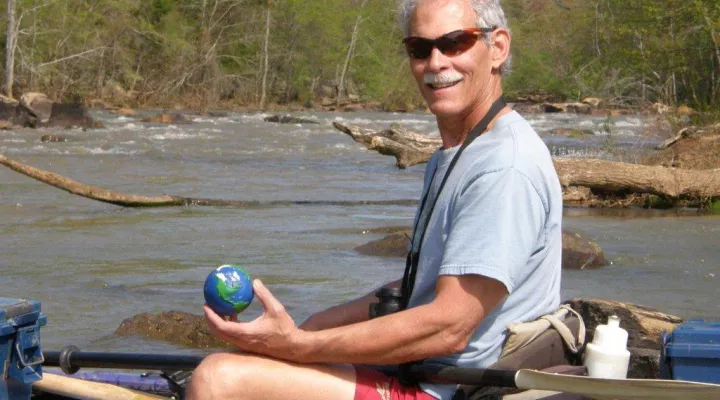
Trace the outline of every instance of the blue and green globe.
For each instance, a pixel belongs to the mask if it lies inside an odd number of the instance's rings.
[[[242,267],[232,264],[225,264],[215,269],[207,276],[204,286],[204,295],[206,303],[219,315],[224,316],[228,316],[242,312],[249,306],[254,297],[254,292],[252,288],[252,281],[249,275]]]

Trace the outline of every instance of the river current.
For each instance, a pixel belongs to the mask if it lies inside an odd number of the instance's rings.
[[[352,248],[383,236],[383,228],[410,226],[415,206],[287,205],[248,208],[184,207],[154,209],[126,209],[78,197],[33,180],[3,167],[0,171],[0,297],[39,299],[49,321],[42,331],[44,348],[54,350],[71,343],[85,349],[158,352],[178,349],[173,346],[136,337],[117,337],[113,333],[123,320],[138,313],[177,310],[201,313],[203,280],[212,269],[224,263],[238,263],[264,282],[299,323],[314,311],[357,296],[402,275],[404,260],[362,256]],[[423,165],[398,171],[392,158],[368,151],[331,126],[332,121],[382,130],[392,123],[402,123],[407,129],[438,135],[432,116],[427,114],[359,113],[294,113],[300,117],[316,120],[318,124],[276,124],[263,121],[263,113],[228,113],[220,117],[194,116],[192,125],[144,124],[135,117],[120,117],[104,110],[91,112],[107,126],[98,130],[20,130],[0,132],[0,153],[24,163],[114,191],[146,195],[172,194],[181,196],[235,200],[416,200],[421,189]],[[612,265],[598,270],[563,271],[563,297],[596,297],[644,304],[682,317],[720,320],[720,217],[641,210],[606,212],[567,207],[563,225],[586,233],[603,248]],[[617,117],[612,121],[610,137],[603,128],[605,118],[559,114],[526,115],[556,156],[595,157],[624,157],[611,149],[645,149],[659,142],[659,138],[647,139],[648,121],[639,117]],[[596,132],[587,140],[550,135],[553,128],[579,128]],[[68,143],[41,143],[39,137],[47,132],[68,137]],[[249,319],[259,315],[262,309],[256,301],[242,316]]]

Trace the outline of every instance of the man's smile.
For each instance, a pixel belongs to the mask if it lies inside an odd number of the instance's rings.
[[[433,73],[426,73],[423,78],[425,85],[431,89],[436,90],[442,89],[454,86],[461,82],[463,80],[463,76],[459,73],[455,71],[446,72],[437,74]]]

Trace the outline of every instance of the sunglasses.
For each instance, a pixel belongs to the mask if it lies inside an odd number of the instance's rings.
[[[427,59],[431,54],[433,48],[437,48],[441,53],[447,56],[457,56],[472,48],[479,38],[480,34],[493,32],[496,28],[471,28],[453,31],[441,36],[436,39],[430,39],[413,36],[404,38],[402,41],[406,48],[409,57],[416,59]]]

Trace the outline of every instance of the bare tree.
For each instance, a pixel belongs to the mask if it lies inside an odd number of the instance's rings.
[[[266,90],[269,60],[268,53],[268,48],[270,33],[271,14],[270,13],[270,1],[268,1],[266,13],[266,17],[265,32],[263,44],[263,53],[262,57],[263,63],[263,72],[261,84],[261,92],[260,103],[259,105],[261,109],[264,109],[266,100]]]
[[[6,48],[6,83],[5,87],[7,96],[13,98],[14,67],[14,58],[17,39],[16,35],[15,12],[15,0],[7,0],[7,25]]]
[[[359,31],[359,27],[362,20],[362,10],[367,2],[367,0],[363,0],[360,7],[360,15],[357,16],[353,30],[350,43],[338,84],[337,91],[337,96],[336,100],[338,107],[342,97],[344,93],[345,79],[346,75],[355,47]]]

